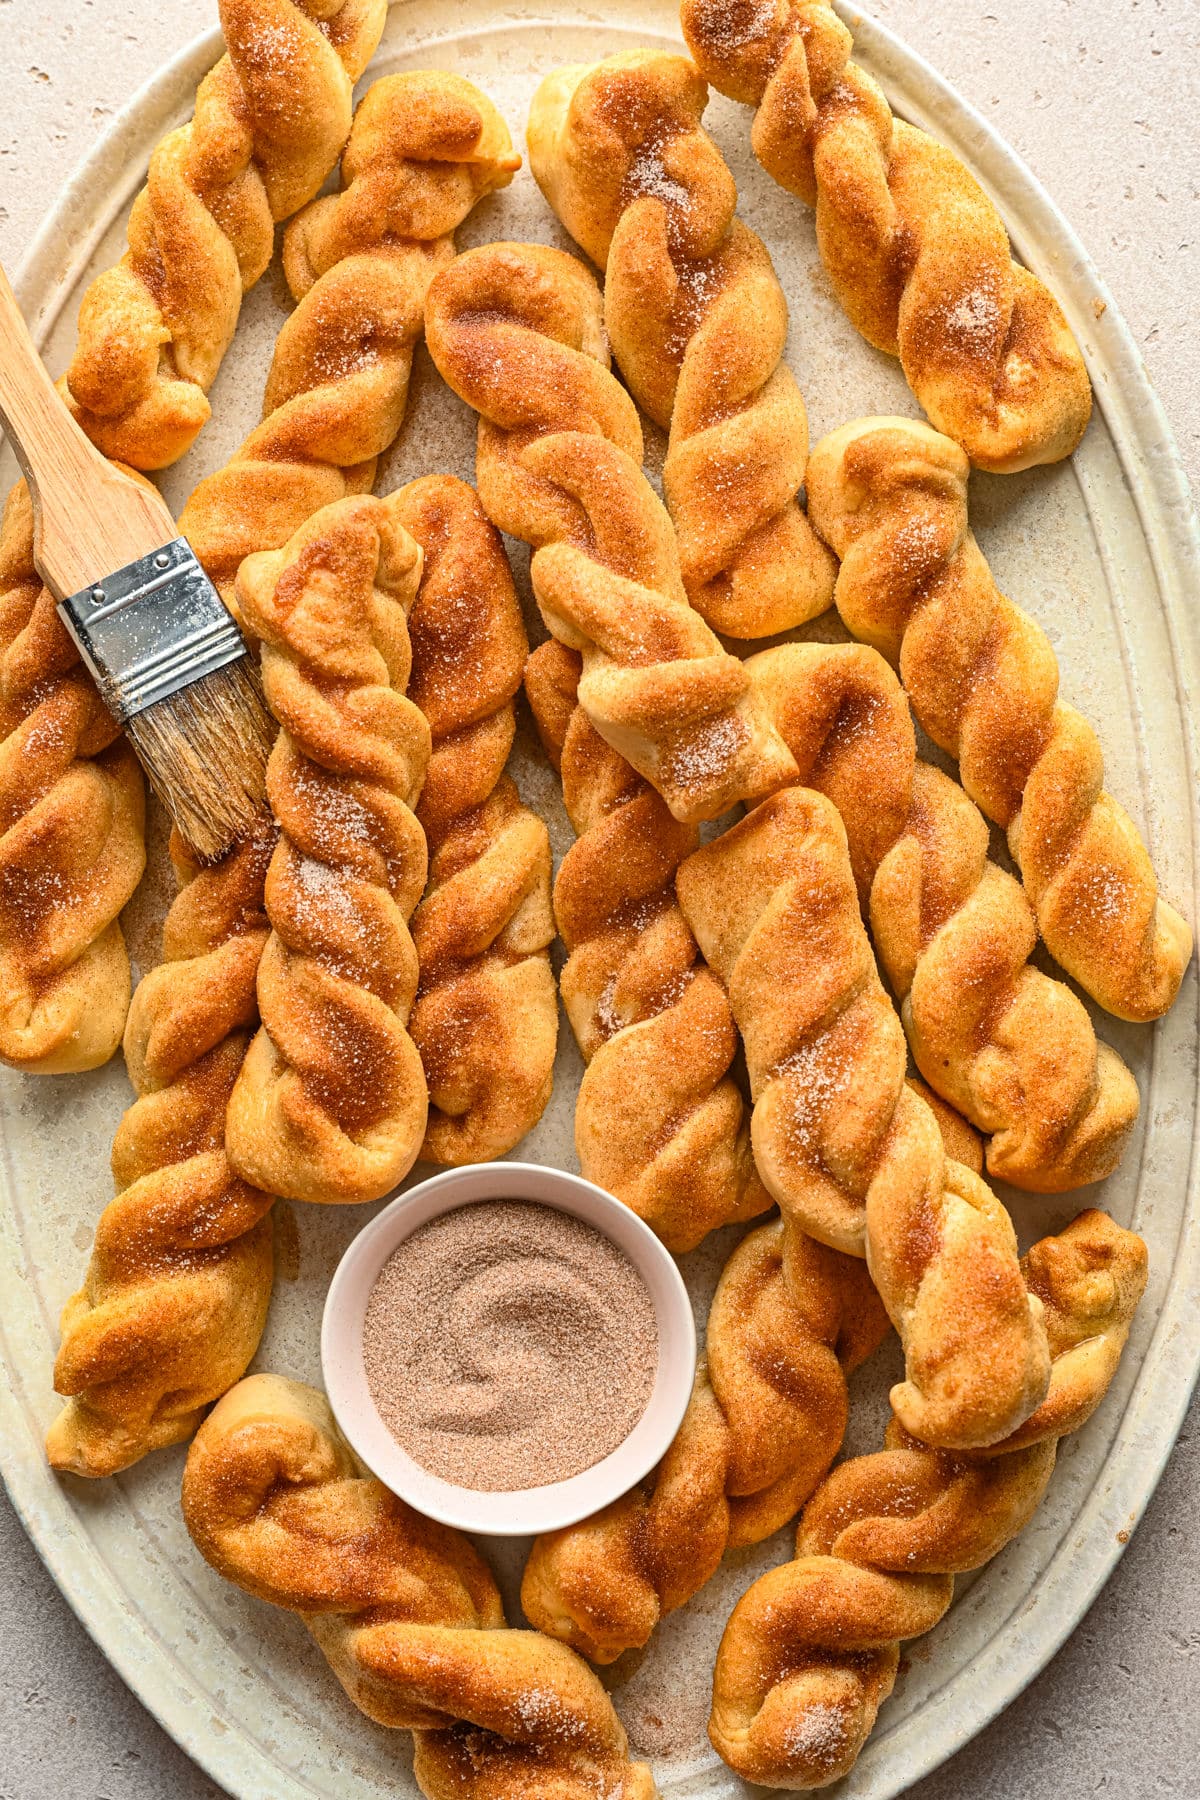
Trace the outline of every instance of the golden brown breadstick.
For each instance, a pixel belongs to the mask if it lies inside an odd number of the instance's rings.
[[[282,550],[248,556],[238,573],[236,597],[249,630],[260,645],[264,695],[280,729],[267,766],[267,794],[281,832],[266,877],[265,902],[271,929],[257,972],[260,1021],[229,1100],[225,1143],[232,1168],[253,1185],[287,1198],[332,1204],[376,1201],[401,1181],[420,1152],[428,1097],[419,1055],[406,1027],[417,985],[417,960],[408,922],[426,882],[427,846],[414,812],[429,756],[430,732],[424,716],[406,694],[411,658],[406,615],[417,593],[422,552],[400,523],[397,501],[360,496],[332,503],[301,527]]]
[[[97,691],[34,568],[32,510],[24,481],[10,492],[0,527],[0,1060],[27,1073],[70,1073],[104,1064],[119,1044],[129,1002],[130,968],[118,916],[139,882],[145,863],[143,781],[138,763]]]
[[[760,162],[780,184],[816,208],[817,244],[840,301],[856,328],[877,348],[900,358],[906,378],[931,420],[961,444],[977,466],[1003,473],[1062,459],[1074,451],[1090,418],[1091,390],[1082,356],[1057,302],[1038,278],[1014,261],[1005,226],[994,204],[956,155],[922,131],[894,117],[883,90],[853,58],[853,37],[827,0],[682,0],[683,33],[704,77],[723,93],[756,108],[751,140]]]
[[[599,1680],[570,1650],[536,1633],[506,1629],[501,1598],[489,1570],[464,1534],[424,1519],[365,1472],[339,1431],[323,1394],[296,1382],[260,1373],[239,1383],[205,1421],[188,1454],[182,1497],[185,1522],[198,1550],[219,1573],[257,1598],[299,1614],[352,1702],[376,1724],[414,1732],[416,1779],[429,1800],[657,1800],[649,1768],[630,1761],[625,1733]]]
[[[788,328],[787,303],[763,241],[735,215],[737,197],[732,174],[700,123],[709,91],[687,58],[644,48],[618,54],[594,66],[560,68],[542,82],[531,106],[527,132],[532,172],[561,222],[605,274],[605,321],[617,363],[638,404],[670,435],[663,475],[663,491],[676,529],[684,584],[692,604],[716,630],[740,638],[765,637],[814,617],[831,604],[834,565],[797,502],[808,453],[807,416],[798,386],[783,358]]]
[[[481,501],[495,525],[535,547],[530,576],[542,615],[553,636],[583,656],[578,698],[599,734],[662,794],[674,816],[686,822],[716,817],[738,799],[771,791],[792,773],[791,759],[759,706],[740,660],[729,654],[686,600],[671,521],[641,470],[641,429],[633,403],[608,369],[600,293],[585,266],[563,252],[536,245],[492,244],[467,252],[439,274],[429,289],[425,323],[431,356],[451,388],[480,414],[476,473]]]
[[[514,783],[504,772],[515,729],[513,704],[529,645],[503,544],[469,486],[449,476],[429,476],[406,485],[389,504],[425,553],[421,582],[409,620],[413,657],[409,693],[430,722],[432,753],[417,813],[430,847],[430,885],[411,922],[421,978],[409,1026],[429,1083],[430,1115],[421,1156],[451,1166],[494,1158],[509,1152],[539,1119],[550,1096],[557,1037],[557,991],[547,952],[556,932],[550,898],[551,858],[548,828],[521,802]]]
[[[689,856],[676,877],[680,904],[709,963],[725,983],[744,1044],[754,1107],[751,1138],[762,1180],[789,1218],[820,1241],[867,1258],[871,1275],[904,1346],[907,1378],[892,1393],[892,1405],[908,1430],[944,1447],[975,1448],[1006,1437],[1043,1399],[1049,1374],[1045,1332],[1020,1274],[1015,1233],[1003,1206],[971,1170],[947,1160],[935,1116],[905,1082],[904,1032],[879,979],[859,911],[842,822],[832,803],[813,791],[793,787],[763,803],[727,833]]]
[[[1139,1100],[1133,1076],[1113,1050],[1098,1042],[1089,1014],[1073,991],[1029,963],[1037,940],[1036,918],[1018,882],[989,858],[989,831],[977,808],[949,777],[917,757],[912,720],[899,680],[878,652],[865,645],[790,644],[762,652],[747,662],[806,784],[826,794],[841,811],[863,912],[871,924],[876,954],[897,998],[916,1064],[940,1093],[989,1136],[987,1160],[991,1175],[1031,1191],[1062,1191],[1102,1179],[1117,1166],[1137,1116]]]
[[[1024,1261],[1030,1287],[1043,1302],[1054,1361],[1050,1389],[1041,1407],[1010,1439],[983,1453],[956,1456],[929,1449],[892,1421],[883,1452],[850,1460],[835,1469],[808,1504],[799,1527],[796,1559],[760,1577],[738,1603],[725,1629],[714,1674],[710,1739],[729,1766],[749,1781],[792,1791],[823,1787],[849,1773],[896,1678],[902,1642],[932,1630],[951,1605],[955,1576],[977,1569],[997,1554],[1029,1521],[1051,1479],[1059,1440],[1082,1426],[1102,1400],[1115,1374],[1146,1279],[1146,1249],[1139,1238],[1090,1210],[1057,1235],[1038,1242]]]
[[[533,653],[526,671],[526,690],[548,754],[562,776],[565,807],[578,836],[562,861],[554,889],[555,914],[569,956],[560,978],[564,1005],[586,1063],[576,1105],[575,1138],[582,1173],[623,1200],[677,1253],[692,1248],[713,1228],[761,1214],[771,1203],[754,1165],[742,1093],[729,1072],[738,1047],[736,1030],[723,986],[704,964],[674,895],[675,871],[699,841],[697,829],[673,819],[664,801],[600,736],[577,701],[580,659],[553,639]]]
[[[68,1402],[49,1429],[45,1446],[51,1466],[94,1478],[113,1474],[152,1450],[188,1439],[211,1401],[241,1376],[253,1355],[264,1325],[272,1285],[271,1196],[251,1187],[232,1172],[224,1148],[226,1103],[256,1020],[255,975],[268,927],[262,911],[262,885],[275,834],[265,828],[259,837],[241,843],[213,868],[200,868],[177,838],[172,846],[183,887],[170,909],[163,930],[163,961],[137,985],[125,1035],[126,1062],[138,1097],[118,1126],[111,1156],[117,1195],[100,1217],[84,1286],[65,1306],[53,1381]]]
[[[813,453],[808,480],[812,521],[843,560],[834,598],[847,628],[897,664],[918,721],[933,741],[958,758],[962,785],[985,814],[1003,827],[1046,945],[1063,967],[1106,1009],[1126,1019],[1151,1020],[1169,1009],[1191,956],[1193,935],[1183,918],[1161,897],[1147,851],[1129,815],[1104,788],[1103,754],[1096,734],[1081,716],[1058,698],[1058,659],[1040,626],[1000,592],[968,525],[968,462],[956,443],[914,420],[881,418],[858,420],[827,436]]]

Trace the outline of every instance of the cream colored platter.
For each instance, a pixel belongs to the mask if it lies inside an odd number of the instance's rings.
[[[110,1194],[108,1143],[130,1092],[120,1060],[88,1077],[0,1079],[0,1458],[11,1496],[62,1591],[123,1676],[182,1746],[238,1800],[363,1800],[415,1796],[406,1736],[375,1728],[350,1708],[301,1623],[226,1586],[191,1548],[177,1506],[183,1450],[159,1454],[107,1484],[51,1476],[40,1443],[55,1406],[50,1384],[58,1310],[82,1274],[96,1217]],[[1062,664],[1064,693],[1100,727],[1112,788],[1144,829],[1165,892],[1194,919],[1200,830],[1196,800],[1200,536],[1171,436],[1128,335],[1095,271],[1049,199],[980,118],[887,31],[840,7],[855,28],[858,56],[882,82],[896,111],[953,145],[1000,204],[1019,254],[1054,288],[1088,357],[1099,411],[1072,463],[1011,478],[973,477],[972,519],[1001,585],[1045,625]],[[1200,1356],[1200,1230],[1196,1122],[1200,1034],[1194,966],[1172,1013],[1154,1029],[1096,1021],[1138,1076],[1143,1105],[1137,1136],[1119,1172],[1100,1190],[1049,1201],[1007,1194],[1025,1244],[1095,1201],[1147,1238],[1151,1283],[1113,1390],[1086,1430],[1065,1442],[1048,1496],[1030,1528],[960,1594],[938,1631],[907,1650],[905,1672],[854,1772],[838,1791],[859,1800],[889,1800],[960,1747],[1034,1676],[1086,1610],[1137,1521],[1178,1431]],[[679,44],[675,9],[659,0],[490,6],[483,0],[400,0],[366,80],[403,68],[455,68],[489,92],[520,141],[533,88],[548,69],[642,43]],[[196,83],[220,50],[213,32],[176,58],[130,103],[51,212],[18,280],[18,295],[55,373],[68,358],[78,300],[90,276],[119,256],[127,210],[157,137],[187,116]],[[868,348],[841,313],[817,258],[811,216],[759,171],[748,148],[748,114],[715,96],[706,121],[735,171],[745,214],[770,245],[793,311],[789,356],[808,404],[814,439],[854,415],[917,410],[897,366]],[[753,1793],[715,1758],[705,1736],[712,1659],[725,1617],[753,1576],[790,1553],[789,1532],[733,1558],[689,1607],[666,1623],[641,1659],[616,1665],[613,1695],[636,1750],[652,1762],[665,1796],[730,1800]],[[327,1283],[344,1246],[374,1210],[278,1206],[278,1284],[257,1366],[318,1380],[318,1326]],[[247,298],[237,339],[213,390],[214,423],[163,485],[177,507],[200,475],[221,464],[255,420],[272,344],[283,318],[287,291],[274,271]],[[421,351],[405,430],[381,473],[380,492],[433,469],[472,476],[475,419],[446,391]],[[504,236],[569,245],[525,170],[510,190],[481,204],[460,234],[460,246]],[[575,1169],[571,1117],[581,1064],[563,1022],[554,1101],[516,1156]],[[157,830],[147,881],[125,917],[137,967],[153,962],[170,883]],[[850,1450],[876,1446],[897,1364],[893,1344],[855,1379]],[[570,840],[554,778],[526,736],[515,768],[525,799],[547,817],[559,856]],[[683,1263],[699,1321],[735,1233],[723,1232]],[[514,1621],[523,1541],[491,1547]],[[807,634],[841,636],[829,619]]]

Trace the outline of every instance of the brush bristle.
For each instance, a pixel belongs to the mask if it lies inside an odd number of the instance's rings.
[[[188,844],[202,859],[213,860],[249,831],[265,808],[265,769],[276,726],[264,702],[256,667],[246,655],[225,667],[203,677],[132,717],[125,726],[154,790]]]

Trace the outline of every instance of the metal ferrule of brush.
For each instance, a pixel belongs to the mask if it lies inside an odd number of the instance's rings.
[[[63,600],[58,609],[108,707],[121,723],[246,654],[246,645],[233,618],[187,542],[181,536]]]

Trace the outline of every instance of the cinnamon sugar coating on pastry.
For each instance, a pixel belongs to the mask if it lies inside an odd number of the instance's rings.
[[[739,1601],[725,1629],[714,1673],[710,1739],[727,1764],[746,1780],[792,1791],[824,1787],[850,1772],[896,1680],[902,1642],[932,1630],[950,1608],[956,1576],[979,1568],[1002,1550],[1032,1517],[1050,1480],[1060,1439],[1081,1427],[1101,1402],[1115,1374],[1146,1279],[1146,1246],[1101,1213],[1088,1210],[1059,1234],[1037,1243],[1023,1262],[1030,1288],[1042,1302],[1053,1359],[1050,1388],[1040,1408],[1012,1437],[982,1453],[958,1456],[931,1449],[891,1422],[884,1451],[840,1464],[808,1503],[800,1525],[795,1559],[759,1578]]]
[[[244,292],[257,282],[272,259],[275,225],[314,197],[334,165],[351,127],[351,92],[378,45],[386,18],[386,0],[219,0],[226,52],[197,89],[194,117],[162,139],[151,155],[147,184],[134,201],[128,225],[128,247],[119,264],[92,280],[81,303],[77,347],[61,388],[79,423],[104,453],[146,470],[163,468],[183,455],[211,415],[206,396],[235,331]]]
[[[119,1043],[129,1002],[130,969],[118,915],[144,871],[144,789],[140,767],[98,693],[33,566],[33,524],[28,490],[22,481],[9,494],[0,529],[0,1061],[29,1073],[70,1073],[107,1062]]]
[[[271,1197],[237,1177],[224,1152],[226,1106],[256,1020],[255,975],[268,927],[262,911],[262,883],[275,832],[265,827],[257,837],[242,842],[211,868],[197,865],[178,838],[171,847],[183,885],[163,924],[163,961],[137,985],[125,1035],[126,1066],[138,1097],[120,1121],[111,1160],[118,1194],[101,1215],[84,1284],[64,1308],[53,1383],[68,1402],[49,1429],[45,1446],[51,1466],[91,1478],[113,1474],[152,1450],[190,1438],[207,1406],[244,1373],[263,1330],[272,1284]]]
[[[795,787],[763,803],[731,830],[687,859],[676,878],[680,904],[708,961],[726,984],[745,1049],[754,1107],[752,1135],[759,1174],[787,1217],[818,1240],[865,1258],[905,1350],[906,1378],[892,1393],[892,1405],[908,1429],[941,1446],[964,1448],[990,1444],[1009,1434],[1043,1399],[1050,1369],[1040,1311],[1021,1278],[1014,1229],[1001,1203],[971,1170],[947,1160],[934,1114],[905,1083],[906,1049],[902,1027],[882,987],[860,916],[841,820],[830,800]]]
[[[450,74],[412,72],[383,78],[372,85],[359,103],[341,167],[342,191],[316,200],[291,222],[284,239],[284,268],[297,306],[279,333],[265,390],[263,420],[224,467],[198,484],[178,522],[228,603],[240,561],[254,551],[280,549],[299,526],[325,503],[372,489],[378,457],[392,444],[404,420],[413,353],[422,335],[425,293],[436,270],[453,256],[453,234],[481,197],[507,185],[519,163],[503,121],[486,96],[464,79]]]
[[[1170,1008],[1191,955],[1194,938],[1185,920],[1161,897],[1147,850],[1127,813],[1105,789],[1100,741],[1087,721],[1058,698],[1058,662],[1043,629],[1000,591],[967,523],[967,460],[956,444],[915,420],[884,418],[856,421],[829,435],[815,450],[808,475],[813,522],[843,561],[834,597],[847,628],[897,664],[918,721],[933,741],[958,759],[963,787],[986,815],[1003,827],[1048,950],[1106,1010],[1131,1020],[1152,1020]]]
[[[229,1102],[225,1140],[231,1164],[246,1180],[283,1197],[332,1204],[376,1201],[403,1179],[420,1151],[427,1114],[426,1078],[406,1025],[417,985],[417,959],[407,923],[425,885],[426,843],[414,811],[430,753],[428,722],[406,693],[411,657],[406,618],[420,579],[421,550],[400,524],[396,503],[358,496],[320,510],[281,551],[247,557],[236,582],[240,611],[260,648],[264,694],[280,728],[267,768],[267,794],[281,832],[266,877],[266,911],[271,927],[256,977],[261,1026],[250,1046]]]
[[[1032,1191],[1059,1192],[1105,1178],[1118,1165],[1136,1120],[1140,1101],[1132,1074],[1112,1049],[1098,1041],[1089,1013],[1072,989],[1030,964],[1037,939],[1037,921],[1019,882],[990,858],[988,825],[961,787],[917,755],[911,715],[898,678],[878,652],[864,645],[787,644],[758,654],[747,664],[799,768],[801,780],[831,798],[841,813],[862,908],[871,925],[876,955],[896,996],[916,1064],[941,1095],[988,1135],[987,1162],[991,1175]]]
[[[189,1452],[183,1483],[183,1517],[198,1550],[218,1573],[252,1595],[300,1615],[352,1703],[376,1724],[414,1733],[414,1774],[428,1800],[657,1800],[649,1768],[630,1761],[626,1737],[609,1698],[593,1673],[573,1652],[535,1632],[507,1629],[500,1595],[489,1570],[464,1534],[424,1518],[366,1473],[339,1432],[323,1394],[293,1381],[261,1373],[239,1383],[206,1420]]]
[[[470,488],[451,476],[429,476],[406,485],[388,503],[425,554],[420,585],[409,619],[413,663],[408,692],[430,723],[432,752],[417,812],[430,848],[430,884],[411,922],[421,976],[409,1027],[429,1083],[430,1114],[421,1156],[451,1166],[496,1158],[511,1150],[538,1121],[550,1096],[558,1027],[557,992],[548,954],[555,930],[550,898],[551,856],[547,826],[521,803],[515,783],[504,772],[516,728],[513,705],[529,645],[503,543]]]
[[[600,292],[584,266],[561,251],[535,245],[492,244],[464,253],[434,280],[427,299],[426,330],[433,361],[452,389],[480,414],[476,472],[480,497],[493,524],[534,547],[531,575],[535,596],[550,633],[584,658],[578,698],[599,734],[663,795],[674,817],[686,822],[716,817],[738,799],[771,791],[790,775],[792,761],[758,705],[741,662],[727,653],[686,599],[671,522],[641,469],[642,434],[633,401],[608,370]]]
[[[788,328],[788,306],[764,242],[736,216],[736,188],[721,153],[700,125],[708,86],[687,58],[647,49],[621,53],[595,65],[560,68],[542,82],[532,102],[527,132],[532,172],[561,222],[605,274],[604,317],[616,360],[637,402],[670,436],[663,476],[664,495],[676,529],[684,584],[692,604],[716,630],[740,638],[763,637],[813,618],[831,604],[834,564],[797,503],[808,452],[807,416],[799,389],[783,358]]]
[[[846,1378],[881,1342],[889,1324],[862,1262],[822,1246],[785,1221],[775,1221],[745,1237],[726,1263],[709,1313],[706,1341],[687,1414],[661,1465],[639,1487],[580,1524],[536,1538],[525,1569],[521,1591],[523,1611],[535,1626],[602,1664],[646,1643],[663,1615],[687,1603],[714,1574],[725,1551],[761,1542],[788,1521],[824,1476],[841,1444],[848,1416]]]
[[[877,348],[899,358],[910,386],[934,425],[960,443],[977,467],[1008,473],[1070,456],[1091,417],[1091,389],[1083,359],[1058,302],[1035,276],[1014,261],[1006,230],[995,206],[959,158],[924,132],[894,117],[881,87],[853,58],[852,34],[825,0],[683,0],[684,37],[704,77],[724,94],[756,108],[751,137],[758,160],[782,186],[816,208],[817,247],[851,323]]]
[[[730,1072],[738,1036],[723,985],[705,965],[674,894],[675,872],[700,840],[697,828],[673,819],[664,801],[600,736],[577,701],[580,658],[552,639],[533,653],[526,670],[526,690],[547,752],[562,776],[564,803],[578,838],[564,857],[554,887],[555,915],[568,955],[560,980],[565,1009],[587,1065],[576,1097],[575,1142],[583,1174],[627,1203],[675,1253],[689,1250],[717,1226],[753,1218],[771,1204],[755,1167],[742,1093]]]

